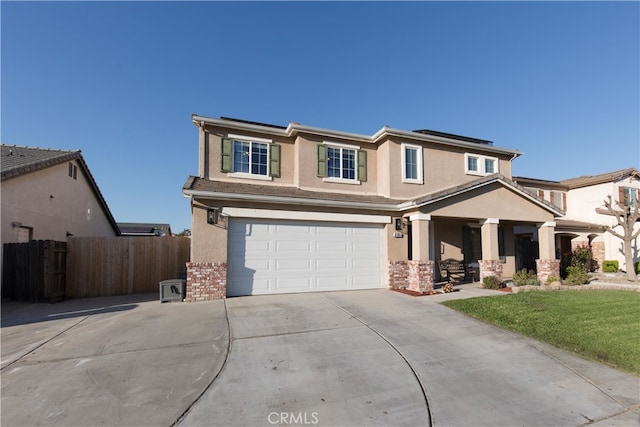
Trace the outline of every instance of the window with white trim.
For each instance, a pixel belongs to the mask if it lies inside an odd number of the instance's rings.
[[[481,155],[465,153],[465,173],[467,174],[483,176],[493,174],[499,172],[499,165],[498,158]]]
[[[353,183],[359,183],[366,180],[366,152],[354,146],[329,143],[318,144],[318,168],[317,173],[319,177],[323,177],[327,181]]]
[[[401,144],[402,154],[402,168],[403,174],[402,178],[403,182],[410,183],[423,184],[423,164],[422,148],[421,146],[406,144]]]
[[[226,138],[222,138],[221,157],[221,171],[242,177],[252,177],[269,179],[270,177],[279,176],[280,172],[280,148],[278,144],[273,144],[270,140],[230,135]]]
[[[619,203],[625,207],[635,208],[638,200],[638,188],[619,186]]]

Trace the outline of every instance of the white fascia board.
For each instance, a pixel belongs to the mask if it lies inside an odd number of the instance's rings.
[[[291,136],[299,132],[312,134],[330,138],[335,138],[352,140],[357,142],[372,143],[373,139],[369,136],[360,134],[338,131],[297,124],[292,123],[288,126],[287,130]]]
[[[220,214],[231,217],[244,218],[267,219],[310,221],[337,222],[359,223],[382,224],[391,224],[391,216],[352,214],[294,211],[286,211],[263,209],[256,209],[229,207],[223,207]]]
[[[204,124],[217,126],[230,128],[247,131],[251,131],[281,136],[289,136],[288,129],[283,129],[247,123],[211,118],[196,115],[192,115],[192,122],[197,125],[200,124]]]
[[[415,203],[412,201],[402,203],[397,207],[401,210],[407,210],[413,208],[420,207],[435,203],[473,190],[498,182],[508,188],[542,208],[560,216],[564,215],[564,213],[542,203],[526,191],[522,191],[518,188],[510,185],[498,178],[480,183],[471,187],[447,194],[437,198],[420,203]]]
[[[377,142],[377,140],[386,136],[393,136],[428,142],[433,142],[453,146],[467,148],[472,150],[511,155],[514,158],[524,154],[520,151],[515,149],[502,148],[486,145],[437,136],[417,133],[393,128],[386,127],[374,134],[374,141]]]
[[[427,142],[433,142],[453,146],[494,153],[513,155],[512,159],[523,154],[519,150],[496,147],[463,141],[444,137],[429,135],[393,128],[386,126],[375,132],[372,136],[308,126],[296,123],[291,123],[284,129],[227,120],[204,117],[194,114],[191,121],[196,124],[208,124],[218,126],[290,137],[300,132],[313,134],[325,137],[334,138],[347,139],[367,143],[375,143],[387,136],[393,136]]]
[[[227,193],[192,190],[183,190],[184,194],[189,196],[203,199],[218,200],[232,200],[260,202],[282,204],[292,204],[312,206],[331,207],[358,208],[363,209],[389,211],[394,212],[398,211],[398,205],[394,204],[383,204],[341,201],[337,201],[289,197],[271,196],[236,193]]]

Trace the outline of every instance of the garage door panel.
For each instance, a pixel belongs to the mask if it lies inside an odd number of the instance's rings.
[[[341,241],[327,241],[325,242],[321,241],[316,243],[316,251],[318,252],[341,253],[345,253],[349,248],[349,243]]]
[[[300,279],[298,276],[293,278],[280,278],[275,281],[276,287],[275,285],[276,290],[283,291],[290,291],[301,292],[305,291],[313,290],[312,286],[311,279]]]
[[[293,259],[283,260],[279,259],[275,260],[276,268],[279,272],[284,273],[291,271],[300,272],[305,272],[309,271],[312,267],[311,262],[308,258],[309,257],[299,259]]]
[[[228,282],[228,296],[242,295],[355,289],[383,288],[383,262],[382,225],[367,224],[315,223],[299,221],[241,219],[232,218],[229,224],[228,255],[229,273]]]
[[[306,241],[294,240],[287,240],[279,238],[275,243],[275,247],[278,252],[292,252],[296,253],[301,252],[308,253],[311,249],[311,242]]]
[[[347,270],[349,266],[348,260],[344,258],[337,258],[335,259],[323,259],[317,260],[317,266],[320,271],[318,275],[322,276],[325,275],[330,275],[337,274],[344,275]]]
[[[362,270],[371,269],[377,270],[381,268],[381,266],[380,262],[376,260],[366,259],[354,259],[353,262],[353,268]]]

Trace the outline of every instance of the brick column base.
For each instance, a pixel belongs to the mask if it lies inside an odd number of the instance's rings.
[[[213,263],[187,263],[186,297],[184,302],[193,302],[206,301],[226,298],[227,276],[227,264],[223,262],[217,262]]]
[[[434,278],[434,261],[430,260],[420,261],[416,259],[411,261],[390,261],[388,273],[389,277],[389,289],[406,289],[421,292],[429,291],[433,290]]]
[[[605,259],[605,247],[604,242],[600,241],[593,241],[591,244],[593,259],[595,266],[596,270],[602,271],[602,263]]]
[[[503,263],[499,260],[479,260],[479,276],[481,283],[484,277],[492,276],[496,276],[501,283],[503,280]]]
[[[542,284],[546,283],[548,277],[552,275],[560,278],[560,260],[552,259],[536,259],[537,274],[537,278]]]

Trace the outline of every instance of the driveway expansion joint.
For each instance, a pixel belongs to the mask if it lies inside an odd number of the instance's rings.
[[[201,399],[214,383],[224,370],[227,364],[231,350],[233,340],[230,322],[229,319],[229,314],[226,299],[223,299],[225,318],[227,329],[227,350],[225,354],[224,359],[217,373],[213,377],[209,383],[204,387],[202,391],[194,400],[180,415],[170,426],[171,427],[177,426],[188,414],[191,410]]]
[[[244,337],[234,338],[233,341],[238,341],[252,339],[274,337],[297,335],[309,333],[322,332],[327,331],[347,329],[367,327],[363,324],[355,316],[350,316],[359,321],[360,325],[347,326],[339,327],[325,328],[311,329],[300,331],[285,332],[279,333],[268,334],[248,336]]]
[[[323,299],[354,319],[370,330],[390,346],[402,359],[411,371],[419,386],[426,406],[428,420],[426,426],[433,427],[433,416],[431,410],[430,400],[425,387],[417,372],[404,354],[387,338],[380,332],[360,318],[349,311],[332,300],[321,294],[316,294],[319,298]]]

